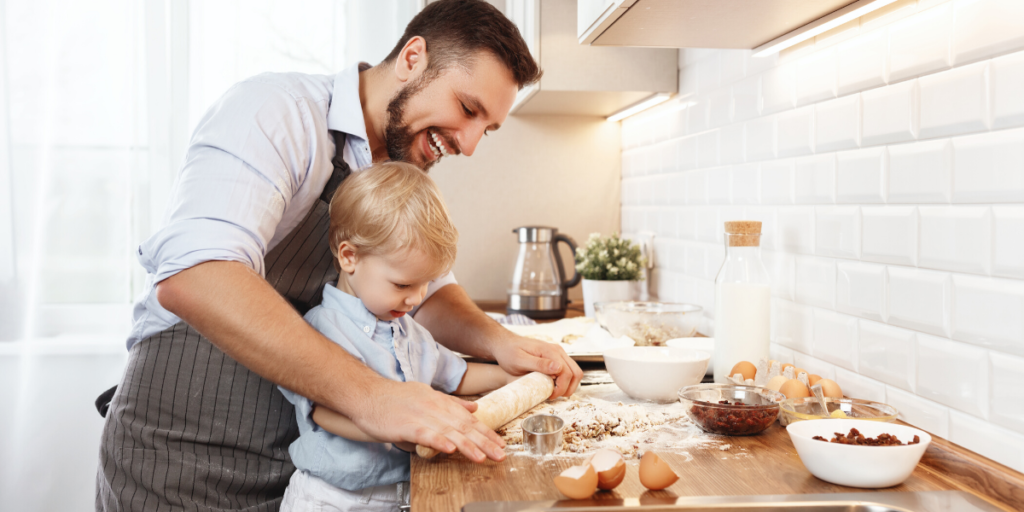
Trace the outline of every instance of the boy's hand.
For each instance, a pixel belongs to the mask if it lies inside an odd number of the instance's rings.
[[[492,344],[492,350],[496,360],[503,370],[511,374],[520,376],[534,371],[550,375],[555,378],[555,386],[551,398],[573,395],[582,379],[582,371],[576,362],[570,358],[560,346],[543,341],[512,335],[513,339],[506,342]]]
[[[459,399],[431,389],[428,385],[414,382],[403,383],[380,378],[379,388],[369,394],[363,414],[351,417],[358,427],[374,436],[392,442],[406,442],[428,447],[449,454],[457,450],[474,462],[480,463],[488,459],[499,461],[505,459],[504,442],[495,432],[471,415],[477,408],[476,403]]]

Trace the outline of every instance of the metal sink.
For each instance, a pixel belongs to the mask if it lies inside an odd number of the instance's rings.
[[[467,504],[462,508],[462,512],[539,512],[546,511],[569,512],[658,511],[667,512],[671,511],[692,512],[702,511],[725,512],[783,512],[787,511],[818,512],[999,512],[999,509],[972,495],[959,491],[930,491],[926,492],[872,492],[825,494],[746,496],[717,496],[666,498],[647,497],[622,499],[497,502],[476,502]]]

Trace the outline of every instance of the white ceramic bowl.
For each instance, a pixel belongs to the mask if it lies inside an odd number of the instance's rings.
[[[840,485],[863,488],[883,488],[898,485],[908,478],[915,468],[931,441],[931,437],[928,433],[912,427],[897,424],[855,419],[819,419],[790,423],[787,430],[804,466],[817,478]],[[911,441],[915,435],[920,436],[920,443],[906,446],[856,446],[813,440],[813,436],[820,436],[830,440],[836,432],[846,434],[855,427],[865,436],[874,438],[883,433],[894,435],[903,443]]]
[[[650,346],[644,347],[633,346],[613,349],[604,352],[603,357],[607,370],[620,389],[635,399],[662,402],[673,402],[678,400],[677,391],[683,387],[699,383],[705,374],[710,356],[707,352],[679,348]]]
[[[712,355],[708,362],[708,366],[705,375],[709,375],[713,374],[714,360],[713,356],[714,352],[714,338],[704,337],[687,337],[671,339],[665,342],[666,346],[671,347],[702,351]]]

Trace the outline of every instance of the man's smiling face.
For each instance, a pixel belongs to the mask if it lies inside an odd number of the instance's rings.
[[[489,52],[480,51],[467,64],[452,63],[437,76],[432,76],[429,70],[404,85],[389,103],[387,121],[384,131],[384,142],[390,159],[409,162],[426,170],[445,156],[463,154],[469,156],[473,154],[481,138],[488,132],[498,129],[505,119],[515,99],[518,88],[510,70]]]

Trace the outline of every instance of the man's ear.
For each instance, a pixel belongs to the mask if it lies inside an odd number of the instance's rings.
[[[338,251],[338,261],[342,272],[352,275],[355,269],[355,264],[358,258],[355,248],[352,244],[347,241],[342,241],[339,246]]]
[[[400,81],[405,82],[418,77],[426,69],[428,62],[426,43],[424,39],[420,36],[414,36],[405,45],[396,59],[394,68],[396,76]]]

